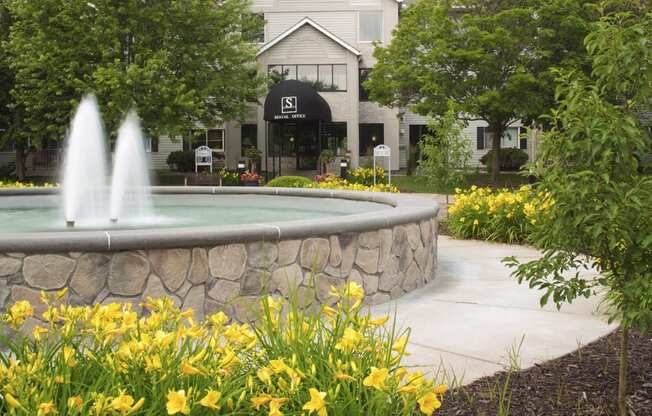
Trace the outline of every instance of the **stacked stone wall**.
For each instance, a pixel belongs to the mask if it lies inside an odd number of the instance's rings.
[[[47,254],[0,253],[0,308],[19,300],[30,300],[39,316],[45,308],[40,299],[40,291],[55,292],[68,287],[66,301],[72,304],[85,305],[116,302],[130,302],[138,309],[140,303],[150,297],[170,296],[181,309],[193,308],[197,319],[222,309],[239,321],[250,321],[255,315],[254,307],[261,296],[269,294],[287,297],[294,291],[305,304],[334,302],[329,295],[330,285],[338,286],[353,280],[365,288],[366,304],[377,304],[393,300],[435,279],[437,255],[437,221],[430,220],[361,233],[349,233],[293,240],[271,241],[204,247],[95,253],[72,252]]]

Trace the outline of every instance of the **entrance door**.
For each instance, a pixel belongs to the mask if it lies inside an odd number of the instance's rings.
[[[297,124],[296,150],[297,160],[297,170],[309,171],[313,170],[317,170],[318,161],[320,149],[318,134],[318,127],[317,123],[306,123],[304,124]]]

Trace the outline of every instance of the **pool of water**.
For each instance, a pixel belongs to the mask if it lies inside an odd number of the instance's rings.
[[[157,195],[153,196],[155,213],[154,217],[119,221],[115,225],[107,219],[100,218],[85,224],[76,224],[76,228],[66,228],[59,195],[10,196],[0,197],[0,233],[15,233],[78,230],[84,229],[91,230],[198,227],[228,225],[274,223],[335,217],[391,209],[392,207],[384,204],[331,198],[316,198],[260,195],[213,195],[181,194],[177,195]]]

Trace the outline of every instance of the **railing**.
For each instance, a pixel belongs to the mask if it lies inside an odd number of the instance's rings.
[[[40,150],[33,151],[29,154],[28,159],[27,166],[33,170],[57,170],[61,166],[62,158],[62,153],[61,149],[42,149]]]

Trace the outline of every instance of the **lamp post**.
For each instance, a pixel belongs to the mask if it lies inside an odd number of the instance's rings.
[[[340,177],[344,179],[347,177],[348,171],[348,162],[346,159],[342,159],[340,162]]]

